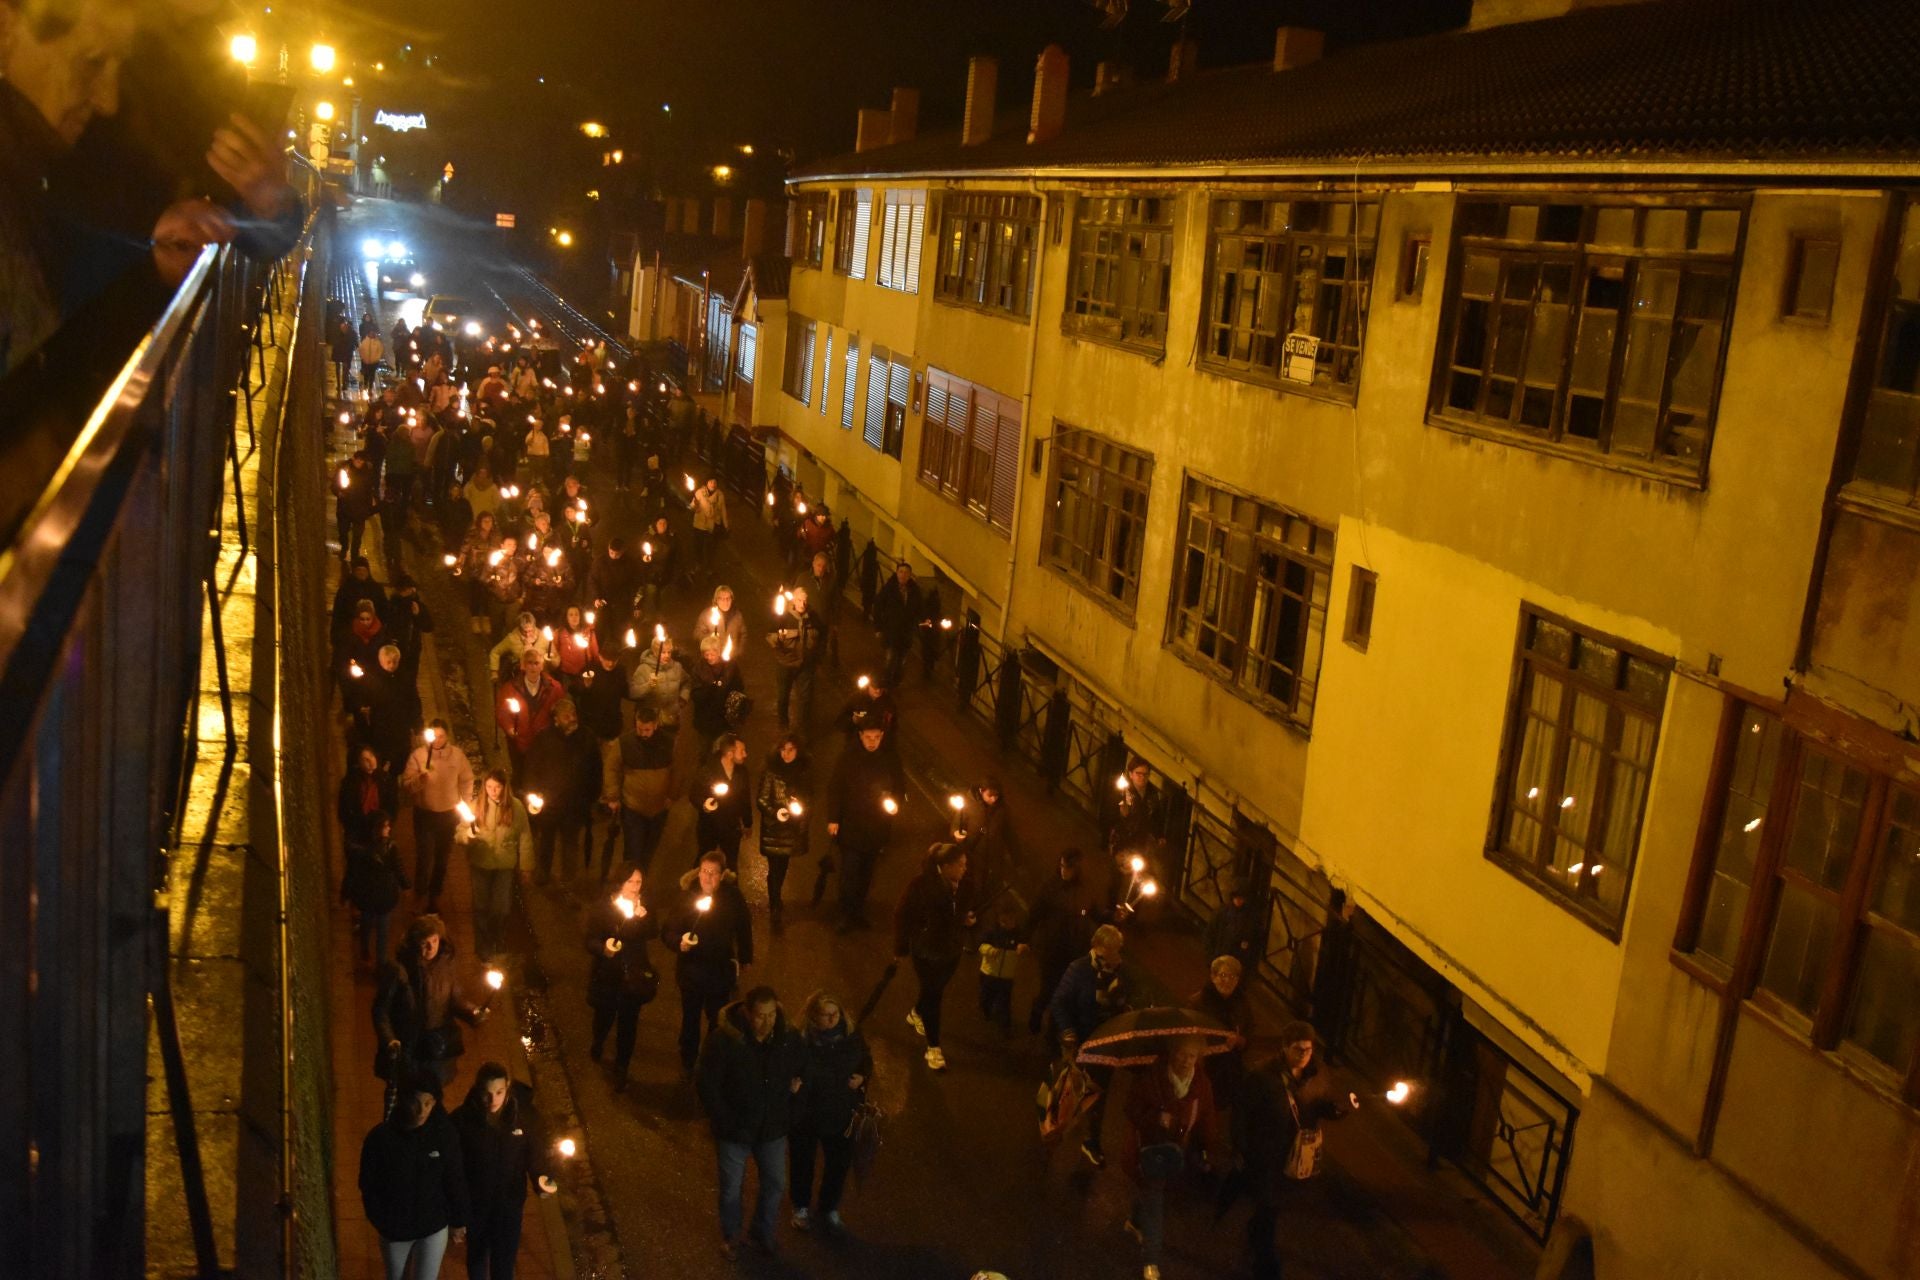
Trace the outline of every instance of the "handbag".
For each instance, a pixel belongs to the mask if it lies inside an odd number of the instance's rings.
[[[882,1142],[882,1122],[885,1114],[877,1104],[862,1100],[853,1110],[845,1136],[851,1140],[851,1171],[858,1182],[863,1185],[873,1166]]]
[[[626,979],[626,994],[640,1005],[652,1002],[658,994],[659,980],[657,972],[650,966],[644,966],[636,972],[630,970]]]
[[[1305,1180],[1315,1176],[1319,1168],[1324,1135],[1320,1129],[1301,1125],[1299,1108],[1290,1088],[1287,1092],[1288,1105],[1296,1124],[1296,1132],[1286,1158],[1284,1173],[1291,1180]]]

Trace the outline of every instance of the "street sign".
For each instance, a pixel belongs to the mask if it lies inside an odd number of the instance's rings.
[[[498,211],[495,216],[495,224],[497,228],[512,229],[516,227],[516,214]]]
[[[443,181],[449,182],[453,179],[455,172],[454,166],[451,162],[447,162],[443,169]]]
[[[1297,332],[1288,334],[1283,340],[1283,353],[1282,376],[1287,380],[1308,383],[1313,381],[1320,342],[1315,335]]]

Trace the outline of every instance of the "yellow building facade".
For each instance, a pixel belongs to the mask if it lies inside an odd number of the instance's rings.
[[[1031,116],[923,139],[895,113],[862,113],[863,149],[794,178],[793,266],[783,326],[762,318],[754,410],[800,478],[888,557],[908,559],[1026,680],[1036,743],[1058,701],[1067,791],[1094,803],[1120,749],[1146,758],[1177,805],[1166,870],[1181,905],[1204,916],[1232,871],[1270,911],[1265,978],[1365,1076],[1421,1082],[1408,1123],[1536,1235],[1590,1233],[1600,1276],[1914,1276],[1920,1183],[1920,445],[1920,234],[1918,110],[1920,91],[1890,86],[1878,123],[1834,126],[1827,109],[1914,20],[1853,3],[1772,8],[1729,43],[1717,8],[1668,2],[1526,21],[1316,59],[1283,30],[1274,66],[1196,73],[1176,55],[1171,82],[1066,98],[1059,51],[1041,57]],[[1852,68],[1831,85],[1804,81],[1759,124],[1732,125],[1680,93],[1649,108],[1629,75],[1566,71],[1647,46],[1668,49],[1659,75],[1740,94],[1740,58],[1793,50]],[[1461,76],[1504,105],[1456,119]]]

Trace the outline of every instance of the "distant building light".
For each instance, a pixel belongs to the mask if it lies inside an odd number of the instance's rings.
[[[580,124],[579,129],[584,136],[596,139],[608,137],[609,131],[605,125],[596,121],[588,121]]]
[[[716,181],[724,183],[731,179],[734,171],[731,166],[724,164],[712,166],[711,173]]]
[[[738,152],[745,156],[752,156],[756,153],[753,144],[740,144],[737,148]]]
[[[236,62],[250,67],[256,60],[258,53],[258,43],[256,37],[247,33],[233,35],[229,44],[230,55]]]
[[[317,73],[324,74],[333,70],[337,61],[337,52],[331,44],[317,43],[310,48],[309,59],[312,69]]]
[[[571,232],[566,230],[559,230],[555,237],[558,244],[563,247],[570,247],[574,242],[574,238]]]
[[[586,198],[590,200],[599,200],[601,197],[601,192],[597,189],[590,189],[585,194]]]
[[[314,114],[316,119],[322,121],[330,121],[334,118],[335,112],[333,104],[327,101],[321,101],[316,104]]]

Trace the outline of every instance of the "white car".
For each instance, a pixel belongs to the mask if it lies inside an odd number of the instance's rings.
[[[433,295],[423,312],[422,323],[439,330],[469,338],[483,337],[487,327],[482,316],[472,302],[466,298],[450,295]]]

